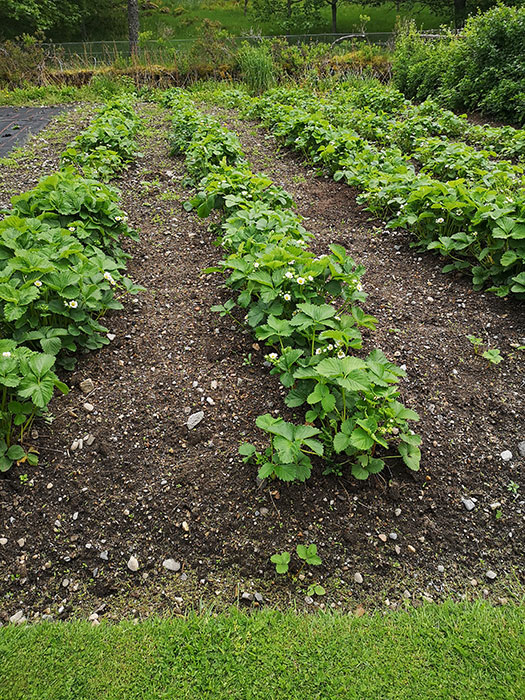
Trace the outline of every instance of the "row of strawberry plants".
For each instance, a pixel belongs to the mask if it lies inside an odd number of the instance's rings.
[[[236,135],[221,126],[217,120],[199,113],[184,92],[175,89],[165,94],[164,104],[175,112],[172,137],[173,153],[184,153],[191,184],[196,187],[196,194],[186,205],[205,218],[214,209],[222,211],[218,240],[227,253],[218,266],[204,271],[222,273],[234,297],[213,309],[224,315],[230,315],[270,348],[266,357],[287,392],[285,402],[289,408],[306,407],[305,424],[297,425],[266,413],[255,424],[269,435],[269,446],[261,452],[249,443],[241,444],[240,453],[259,465],[259,478],[275,477],[288,481],[308,479],[312,468],[311,456],[322,458],[327,472],[340,472],[349,465],[354,478],[363,479],[382,470],[386,459],[401,458],[410,469],[419,469],[421,439],[409,428],[409,421],[419,419],[416,413],[406,408],[399,400],[399,380],[406,374],[376,349],[363,359],[353,353],[362,347],[361,327],[374,329],[377,321],[365,313],[359,304],[366,299],[360,281],[365,269],[356,265],[341,246],[330,245],[330,253],[316,257],[307,247],[311,237],[293,210],[291,196],[265,176],[252,173]],[[387,454],[395,446],[397,455]]]
[[[253,101],[248,113],[261,119],[285,144],[302,151],[315,162],[328,166],[336,180],[344,180],[364,191],[360,198],[370,210],[389,220],[389,225],[409,228],[419,239],[417,244],[430,250],[437,250],[452,261],[443,270],[461,269],[470,272],[476,289],[486,286],[500,296],[510,294],[525,296],[525,188],[517,189],[511,196],[483,184],[473,184],[461,179],[442,182],[423,172],[417,172],[414,166],[398,148],[377,148],[350,129],[335,127],[317,113],[264,99]]]
[[[411,151],[417,141],[428,138],[437,137],[466,141],[477,149],[484,149],[494,157],[525,159],[525,129],[516,129],[510,126],[494,127],[469,122],[465,115],[458,115],[451,111],[443,109],[430,99],[418,105],[411,103],[397,89],[375,82],[365,81],[360,84],[342,85],[329,92],[316,95],[306,89],[281,87],[270,90],[265,96],[269,101],[320,109],[332,120],[337,119],[340,125],[355,128],[359,124],[362,134],[368,138],[390,145],[394,144],[406,151]],[[217,97],[229,106],[242,107],[246,105],[248,96],[238,89],[217,91]]]
[[[35,418],[45,410],[56,388],[63,392],[68,390],[54,371],[56,361],[68,370],[74,366],[76,351],[96,349],[109,342],[106,329],[98,320],[107,310],[122,308],[116,293],[137,290],[133,283],[122,275],[126,257],[119,245],[119,237],[134,235],[117,203],[118,191],[96,179],[85,178],[70,164],[42,181],[33,189],[11,199],[12,209],[3,211],[4,217],[0,222],[0,327],[3,338],[0,342],[0,471],[7,471],[15,461],[37,462],[37,452],[23,448],[24,439]],[[103,160],[105,151],[110,155],[112,174],[133,156],[133,137],[138,119],[130,117],[131,105],[127,101],[108,105],[107,113],[111,115],[115,132],[122,133],[124,123],[129,140],[124,149],[120,150],[118,164],[111,136],[112,128],[107,129],[108,147],[100,140],[95,148],[98,158]],[[92,175],[109,176],[109,169],[104,165],[100,173],[90,155],[91,143],[91,135],[100,132],[100,124],[106,122],[106,109],[102,109],[99,116],[75,141],[79,164],[83,152]],[[121,109],[123,116],[122,123],[117,120]]]
[[[455,142],[442,137],[422,135],[409,120],[395,122],[387,115],[349,106],[333,98],[321,99],[303,95],[303,90],[278,89],[267,94],[250,105],[242,104],[246,116],[260,116],[276,105],[288,105],[303,110],[317,119],[319,123],[351,131],[356,136],[377,144],[381,147],[395,147],[399,149],[398,157],[408,162],[415,161],[423,172],[445,181],[462,178],[474,184],[480,184],[508,195],[525,186],[524,169],[522,165],[503,160],[493,160],[496,153],[477,149],[462,142]]]

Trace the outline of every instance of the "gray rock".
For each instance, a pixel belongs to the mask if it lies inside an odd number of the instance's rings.
[[[356,572],[353,577],[356,584],[362,584],[363,582],[363,577],[361,573],[360,572]]]
[[[70,582],[71,581],[67,578],[64,578],[62,582],[62,586],[65,588],[67,588],[69,586]]]
[[[247,592],[243,592],[241,596],[241,600],[247,603],[252,602],[254,598],[253,594]]]
[[[262,507],[260,510],[260,511],[261,516],[265,516],[268,515],[269,511],[269,509],[265,507]]]
[[[7,544],[8,541],[7,538],[2,537],[1,539],[0,537],[0,545],[4,545]]]
[[[470,499],[468,499],[462,498],[462,502],[467,511],[470,511],[474,509],[475,507],[475,503]]]
[[[488,570],[485,575],[490,580],[494,580],[497,576],[497,575],[494,571],[490,570]]]
[[[443,565],[438,565],[437,567],[437,571],[440,573],[444,573],[445,570]]]
[[[305,603],[309,605],[313,604],[314,601],[312,597],[310,596],[306,596],[305,599]]]
[[[105,550],[101,552],[99,556],[100,556],[100,558],[106,561],[108,560],[108,556],[109,554],[108,550]]]
[[[500,456],[502,460],[506,462],[512,460],[512,458],[513,456],[511,451],[509,450],[504,450],[501,454]]]
[[[254,596],[255,601],[256,601],[259,603],[263,603],[264,601],[264,600],[263,596],[259,593],[255,593]]]
[[[173,572],[176,572],[180,570],[181,566],[180,562],[174,560],[174,559],[170,558],[168,559],[167,559],[162,562],[162,566],[166,569]]]
[[[187,424],[188,429],[190,430],[194,429],[203,419],[204,417],[204,413],[203,411],[199,411],[193,414],[192,414],[188,417]]]
[[[495,510],[501,507],[501,502],[493,502],[495,503],[491,503],[489,507],[490,507],[491,510]]]
[[[84,441],[87,446],[91,446],[95,440],[95,436],[91,434],[89,434],[85,439]]]
[[[93,404],[87,402],[83,404],[83,408],[88,412],[92,412],[94,409],[94,408]]]
[[[392,531],[389,535],[390,539],[394,540],[394,541],[398,539],[398,537],[397,533],[393,532]]]
[[[401,508],[396,508],[394,512],[395,516],[398,517],[401,515]]]
[[[17,543],[21,548],[24,547],[26,540],[26,538],[19,538],[21,539],[17,540]]]
[[[519,453],[521,457],[525,457],[525,441],[523,441],[518,444],[518,453]]]
[[[26,617],[24,615],[23,610],[19,610],[13,615],[9,618],[9,622],[13,624],[21,624],[26,621]]]
[[[90,393],[95,389],[93,381],[89,378],[88,378],[79,383],[79,387],[83,394],[88,394]]]
[[[137,559],[133,556],[131,556],[127,562],[127,566],[130,571],[134,572],[138,571],[139,567],[139,564]]]

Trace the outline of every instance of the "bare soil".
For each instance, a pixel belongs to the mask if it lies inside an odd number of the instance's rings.
[[[141,132],[140,157],[116,183],[121,188],[123,206],[142,239],[130,245],[129,275],[148,291],[124,302],[126,308],[105,318],[116,340],[98,352],[80,358],[75,373],[63,377],[73,390],[52,402],[53,423],[38,425],[32,440],[42,456],[38,468],[15,467],[0,480],[0,621],[22,609],[28,618],[102,615],[114,618],[179,612],[204,605],[224,607],[233,603],[337,607],[344,610],[382,605],[397,606],[404,600],[486,597],[502,602],[523,592],[524,461],[517,447],[525,438],[524,417],[525,375],[523,352],[513,346],[525,344],[525,311],[518,302],[474,292],[466,278],[441,274],[442,259],[412,250],[407,232],[387,230],[356,203],[356,191],[316,174],[295,155],[278,149],[273,139],[256,125],[238,121],[234,114],[215,110],[239,135],[255,171],[264,171],[292,194],[320,253],[335,241],[368,269],[363,284],[369,295],[365,310],[378,318],[378,329],[367,338],[367,348],[380,347],[392,361],[406,365],[408,376],[402,385],[403,401],[421,415],[422,469],[416,475],[397,465],[364,483],[322,474],[320,464],[307,484],[257,483],[255,467],[243,464],[237,452],[240,441],[261,441],[254,419],[263,412],[275,411],[287,416],[280,385],[264,365],[264,351],[240,327],[210,311],[211,306],[229,297],[218,276],[200,274],[222,256],[205,222],[182,208],[190,193],[184,186],[184,161],[168,157],[169,113],[150,105],[140,106],[147,127]],[[2,169],[0,200],[4,205],[14,189],[24,190],[56,163],[61,139],[49,140],[44,131],[39,146],[32,145],[30,168]],[[313,541],[318,547],[322,565],[300,573],[294,562],[291,576],[277,576],[269,556]],[[486,347],[500,348],[504,361],[492,366],[475,353],[466,334],[482,337]],[[313,601],[306,598],[307,584],[321,581],[328,594]],[[191,432],[185,425],[189,415],[204,410],[204,420]],[[78,384],[88,377],[95,383],[93,393],[84,396]],[[91,433],[95,442],[73,451],[71,444]],[[167,571],[161,564],[170,557],[182,565],[178,572]],[[79,111],[68,114],[70,129],[80,129]],[[139,561],[134,573],[126,566],[132,555]],[[475,507],[468,512],[462,499],[471,499]],[[513,453],[508,462],[500,456],[507,449]]]

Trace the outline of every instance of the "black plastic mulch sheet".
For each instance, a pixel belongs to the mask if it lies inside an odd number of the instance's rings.
[[[28,139],[31,134],[35,134],[42,130],[57,114],[69,108],[62,106],[53,106],[51,107],[0,107],[0,157],[4,157],[13,149],[24,144]]]

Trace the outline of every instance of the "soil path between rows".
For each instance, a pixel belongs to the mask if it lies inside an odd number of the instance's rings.
[[[28,473],[29,484],[20,482],[25,470],[17,467],[0,481],[0,536],[8,541],[0,547],[0,588],[4,618],[22,608],[29,616],[105,615],[111,618],[173,612],[209,604],[222,608],[238,601],[242,593],[260,593],[268,604],[305,603],[306,583],[321,580],[328,594],[316,604],[352,610],[357,603],[397,605],[404,598],[478,596],[486,584],[489,597],[509,596],[518,584],[524,499],[506,489],[510,481],[522,485],[523,462],[516,447],[523,438],[524,363],[510,343],[523,342],[524,315],[516,303],[472,292],[467,279],[441,275],[439,260],[410,250],[406,233],[372,232],[375,225],[355,202],[355,191],[313,174],[295,155],[277,152],[274,141],[255,125],[239,122],[233,114],[215,110],[239,134],[255,171],[264,171],[293,194],[308,229],[316,234],[315,249],[323,253],[330,242],[337,242],[368,269],[363,283],[369,295],[366,309],[379,319],[378,330],[366,342],[408,368],[402,398],[422,416],[423,467],[415,477],[400,467],[364,484],[347,477],[322,476],[320,468],[306,484],[257,487],[255,467],[243,464],[236,453],[240,440],[259,441],[254,418],[267,411],[285,411],[280,386],[263,365],[263,354],[250,336],[209,310],[212,305],[229,298],[218,277],[200,274],[222,256],[207,225],[181,206],[188,197],[182,160],[168,157],[169,113],[147,104],[140,108],[148,127],[141,132],[141,156],[119,180],[123,205],[142,240],[130,246],[129,275],[148,291],[125,301],[125,309],[108,317],[105,324],[116,337],[109,347],[79,360],[77,371],[66,379],[73,388],[68,396],[53,400],[54,423],[37,427],[41,465]],[[277,577],[268,557],[309,541],[317,543],[323,564],[301,578]],[[500,367],[489,367],[474,352],[465,334],[478,334],[506,356]],[[86,412],[79,382],[88,377],[94,381],[93,412]],[[191,433],[185,425],[189,414],[204,410],[204,420]],[[96,436],[92,445],[72,452],[70,444],[88,434]],[[182,564],[175,574],[161,566],[167,558]],[[132,573],[126,565],[132,554],[140,567]],[[500,452],[510,448],[514,460],[502,462]],[[461,498],[472,498],[476,508],[467,512]],[[484,584],[488,568],[497,573],[495,582]],[[37,168],[42,155],[35,152],[33,167]],[[354,582],[359,571],[364,583]]]

